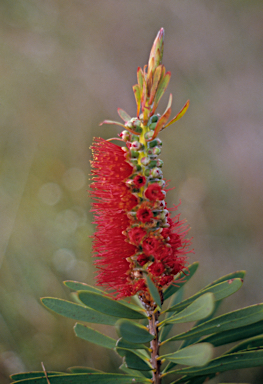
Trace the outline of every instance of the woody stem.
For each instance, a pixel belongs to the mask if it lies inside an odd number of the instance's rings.
[[[151,334],[155,336],[155,337],[151,342],[150,347],[151,345],[151,363],[153,368],[152,375],[152,380],[154,384],[161,384],[161,379],[160,375],[161,367],[161,360],[156,360],[159,356],[159,348],[158,327],[158,319],[159,315],[158,311],[155,310],[148,313],[149,317],[149,331]]]

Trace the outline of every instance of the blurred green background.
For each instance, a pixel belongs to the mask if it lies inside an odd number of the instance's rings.
[[[76,338],[72,329],[74,321],[53,315],[41,306],[39,300],[42,295],[70,299],[70,294],[61,281],[68,279],[83,281],[94,284],[94,270],[91,259],[91,235],[93,231],[88,192],[90,147],[94,135],[107,139],[120,133],[117,126],[97,126],[104,118],[118,120],[116,109],[121,106],[131,115],[137,114],[131,85],[136,84],[136,68],[147,63],[150,48],[158,30],[164,26],[166,34],[163,63],[173,76],[158,112],[165,110],[169,92],[173,93],[173,111],[175,115],[189,97],[191,107],[182,120],[162,133],[163,144],[164,175],[175,189],[168,194],[169,205],[181,203],[180,211],[191,227],[195,254],[189,257],[189,262],[201,261],[200,269],[189,285],[187,295],[224,274],[240,269],[248,270],[243,290],[225,301],[221,312],[262,301],[263,189],[263,4],[261,0],[163,0],[0,0],[0,123],[1,129],[0,230],[0,383],[7,384],[11,373],[30,370],[40,370],[42,360],[47,370],[63,370],[72,365],[84,365],[116,372],[121,361],[114,354]],[[263,370],[259,368],[222,374],[220,381],[239,381],[257,384],[263,381]],[[113,330],[105,329],[110,336]]]

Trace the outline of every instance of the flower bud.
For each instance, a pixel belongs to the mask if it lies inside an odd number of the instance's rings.
[[[161,178],[163,174],[161,170],[160,169],[156,167],[156,168],[151,169],[150,174],[151,177],[154,178]]]
[[[131,158],[138,158],[139,156],[139,152],[135,150],[131,149],[130,154],[131,152]]]
[[[154,133],[153,131],[149,131],[145,133],[144,138],[147,140],[149,140],[153,137]]]
[[[157,123],[159,119],[160,115],[161,114],[158,114],[151,116],[150,121],[149,119],[150,124],[153,123]]]
[[[151,161],[149,157],[144,157],[141,159],[141,163],[145,166],[147,166],[150,162]]]
[[[142,148],[143,144],[138,141],[133,141],[131,144],[131,148],[134,148],[132,149],[138,150]]]
[[[157,160],[153,160],[149,162],[151,163],[148,164],[148,166],[150,169],[156,167],[157,165]]]
[[[151,141],[150,143],[149,141],[149,147],[152,148],[158,146],[162,146],[162,142],[159,138],[155,138],[157,139]]]
[[[127,141],[130,140],[131,135],[130,134],[127,130],[123,130],[119,135],[123,141]]]
[[[152,150],[152,152],[153,154],[158,156],[161,152],[161,149],[158,147],[154,147]]]

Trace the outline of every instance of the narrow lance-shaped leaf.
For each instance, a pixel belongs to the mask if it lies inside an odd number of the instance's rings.
[[[149,350],[149,349],[145,344],[129,342],[121,337],[121,338],[117,340],[116,347],[117,347],[125,349],[142,349]]]
[[[122,120],[126,123],[130,120],[131,120],[131,116],[126,112],[123,109],[119,108],[118,107],[117,111]]]
[[[151,295],[156,304],[161,308],[161,300],[159,292],[157,288],[149,276],[147,274],[146,278],[146,282],[149,289]]]
[[[116,317],[108,316],[90,308],[64,300],[60,299],[52,298],[43,298],[41,300],[44,306],[56,313],[63,316],[76,320],[81,321],[92,323],[111,325],[115,324],[117,320]]]
[[[206,318],[207,317],[211,314],[214,308],[214,298],[213,293],[209,292],[205,294],[198,298],[182,311],[169,318],[168,319],[161,322],[160,325],[161,326],[166,323],[183,323],[188,322],[195,321]]]
[[[248,349],[263,348],[263,335],[259,335],[261,336],[257,336],[244,341],[235,346],[226,352],[225,354],[230,354],[235,353],[240,351],[244,351]]]
[[[149,342],[154,339],[154,335],[150,335],[148,328],[140,324],[127,320],[121,320],[116,323],[116,324],[119,335],[129,342],[134,343],[145,343]]]
[[[148,371],[153,370],[149,362],[151,360],[140,357],[135,351],[132,351],[120,348],[116,348],[117,353],[121,356],[124,357],[124,360],[128,368],[141,371]]]
[[[142,91],[143,87],[144,75],[142,69],[139,67],[138,66],[137,73],[137,77],[138,85],[141,91]]]
[[[114,349],[116,345],[116,340],[101,333],[96,330],[81,324],[77,323],[74,327],[74,329],[76,336],[87,341],[91,342],[91,343],[99,345],[109,349]]]
[[[146,317],[145,315],[132,309],[127,306],[108,297],[96,293],[84,291],[80,291],[78,294],[80,299],[83,303],[89,307],[102,313],[116,317],[136,319],[142,319]]]
[[[142,96],[140,89],[138,85],[137,84],[133,86],[133,90],[134,94],[137,107],[137,117],[139,117],[141,104],[141,94]]]
[[[172,307],[165,310],[169,312],[174,311],[179,311],[183,309],[187,306],[197,298],[203,294],[207,292],[210,292],[214,294],[214,297],[215,301],[222,300],[222,299],[227,297],[236,292],[241,287],[243,283],[242,279],[236,278],[238,279],[234,279],[220,283],[216,285],[209,287],[200,291],[191,297],[176,305]]]
[[[159,340],[160,342],[164,341],[167,337],[169,333],[173,326],[174,325],[166,322],[165,322],[165,326],[160,329],[160,333]],[[168,303],[172,306],[182,301],[183,296],[184,288],[182,287],[171,300],[171,303]],[[165,315],[165,321],[171,317],[174,314],[167,312]]]
[[[119,374],[103,373],[75,373],[73,374],[63,374],[58,376],[54,376],[48,377],[50,384],[132,384],[137,383],[139,384],[145,382],[152,382],[148,379],[140,376]],[[47,384],[46,377],[40,378],[21,380],[13,382],[13,384],[17,383],[24,384]]]
[[[169,72],[167,72],[160,81],[159,84],[154,101],[153,109],[153,113],[154,113],[158,105],[160,100],[164,93],[169,83],[171,77],[171,73]]]
[[[222,331],[232,330],[241,327],[247,326],[257,322],[263,320],[263,304],[259,304],[251,306],[245,308],[228,313],[208,321],[198,326],[194,327],[190,330],[181,334],[175,336],[165,341],[169,341],[180,340],[195,337],[199,337],[210,334],[224,332]]]
[[[70,373],[97,373],[95,372],[99,373],[103,373],[103,371],[100,371],[100,370],[88,367],[74,366],[75,367],[71,367],[67,369]]]
[[[204,383],[208,378],[211,379],[218,374],[217,366],[222,363],[223,367],[225,364],[224,370],[228,370],[235,369],[232,364],[234,356],[234,360],[242,359],[242,355],[236,353],[241,351],[245,352],[254,352],[250,350],[253,348],[261,348],[262,344],[263,336],[258,336],[245,341],[234,347],[225,353],[219,358],[212,360],[209,365],[211,365],[210,370],[213,366],[215,371],[208,374],[206,372],[202,372],[204,376],[199,376],[201,374],[199,371],[195,373],[199,377],[200,381],[194,378],[191,378],[191,373],[174,382],[178,384],[186,382],[190,384],[195,384]],[[251,364],[251,360],[251,356],[247,356],[245,360],[249,360],[250,362],[247,364]],[[233,356],[229,359],[222,359],[228,355]],[[239,363],[241,368],[246,368],[246,366],[242,366],[243,362]],[[258,364],[256,361],[253,363]],[[249,348],[249,351],[245,350]],[[174,373],[174,371],[168,373]]]
[[[127,127],[125,125],[119,122],[115,121],[107,120],[105,120],[99,124],[100,126],[104,124],[117,125],[123,127],[125,130]]]
[[[177,121],[182,117],[183,117],[187,110],[189,106],[190,102],[190,100],[187,100],[186,104],[183,107],[175,117],[167,124],[161,129],[164,129],[166,128]]]
[[[204,322],[208,321],[213,318],[222,301],[218,301],[214,303],[214,308],[211,314],[206,318],[198,321],[194,326],[197,326],[204,323]],[[190,345],[197,343],[200,339],[199,337],[195,337],[197,338],[192,338],[184,340],[180,346],[179,349],[182,349]],[[208,341],[204,339],[202,339],[201,342]],[[214,345],[213,343],[210,344]]]
[[[242,280],[244,279],[246,272],[247,271],[241,270],[240,271],[236,271],[226,275],[214,281],[203,288],[202,290],[205,290],[210,287],[218,284],[225,281],[230,281],[236,278],[240,278]]]
[[[149,104],[152,104],[153,101],[156,93],[157,89],[162,73],[162,65],[161,65],[157,67],[154,73],[153,82],[151,89],[150,97],[149,100]]]
[[[195,376],[208,375],[216,373],[230,370],[248,368],[255,367],[263,365],[263,350],[257,350],[255,351],[246,351],[235,353],[228,355],[222,356],[211,361],[203,368],[195,367],[184,368],[177,370],[173,371],[173,373],[182,374],[187,374],[187,377]],[[175,383],[179,383],[181,382],[185,383],[186,379],[184,377],[184,381],[179,380]]]
[[[19,373],[11,375],[10,377],[12,381],[18,381],[28,379],[36,378],[40,378],[45,377],[45,373],[42,371],[34,371],[36,372]],[[65,375],[65,373],[59,372],[46,372],[50,378],[52,376]]]
[[[260,321],[249,325],[248,325],[234,329],[229,330],[211,335],[204,338],[203,340],[212,344],[216,347],[238,341],[244,339],[259,335],[263,332],[263,320]]]
[[[139,371],[136,371],[128,368],[124,362],[119,368],[121,370],[124,372],[125,372],[130,375],[140,376],[144,377],[144,374],[143,373]],[[149,378],[151,378],[151,374],[150,373]],[[143,372],[147,372],[148,371],[143,371]]]
[[[164,292],[163,297],[165,301],[167,299],[175,293],[192,278],[199,266],[199,262],[195,262],[189,266],[181,271],[178,275],[175,276],[175,280]]]
[[[63,283],[69,288],[73,290],[78,291],[84,290],[98,293],[103,294],[105,293],[101,290],[85,283],[74,281],[68,280]]]
[[[159,133],[162,129],[164,125],[165,125],[169,118],[171,113],[171,108],[172,107],[167,107],[166,111],[164,113],[160,118],[158,121],[154,131],[154,133],[151,139],[147,141],[151,141],[156,138]],[[172,95],[170,94],[169,100],[168,102],[168,106],[171,104],[172,99]]]
[[[209,360],[211,360],[213,352],[213,348],[211,344],[207,343],[200,343],[202,344],[198,344],[190,346],[172,353],[161,356],[160,355],[160,359],[164,359],[163,358],[176,363],[179,364],[194,366],[203,366],[207,364]]]
[[[103,291],[99,289],[89,285],[85,283],[73,281],[68,280],[70,281],[64,281],[64,284],[69,288],[75,291],[88,291],[98,293],[107,296],[107,294]],[[119,300],[120,303],[122,303],[128,307],[133,308],[131,309],[142,311],[143,309],[141,306],[128,302],[124,300]]]

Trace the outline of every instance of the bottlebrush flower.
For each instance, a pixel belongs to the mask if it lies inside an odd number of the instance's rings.
[[[169,100],[168,106],[162,117],[155,112],[161,97],[167,87],[170,77],[170,72],[165,73],[165,68],[161,64],[164,32],[161,28],[156,38],[152,48],[148,65],[148,70],[139,68],[137,72],[138,83],[133,88],[137,105],[137,117],[132,118],[124,111],[120,109],[117,111],[126,124],[105,120],[105,124],[117,124],[122,126],[126,129],[118,136],[127,146],[121,147],[100,138],[95,138],[92,148],[93,155],[92,168],[93,182],[91,186],[91,195],[93,199],[92,209],[97,227],[93,243],[94,255],[96,259],[95,264],[99,270],[97,278],[98,284],[103,286],[118,299],[138,293],[143,298],[149,297],[145,277],[147,273],[151,278],[160,292],[166,287],[173,282],[175,275],[183,269],[186,263],[186,255],[189,251],[190,240],[185,239],[188,229],[184,222],[179,220],[179,215],[171,217],[172,210],[167,209],[165,200],[166,192],[161,168],[163,163],[158,157],[161,152],[162,141],[157,137],[160,131],[183,116],[189,106],[189,100],[180,112],[167,124],[171,111],[171,94]]]

